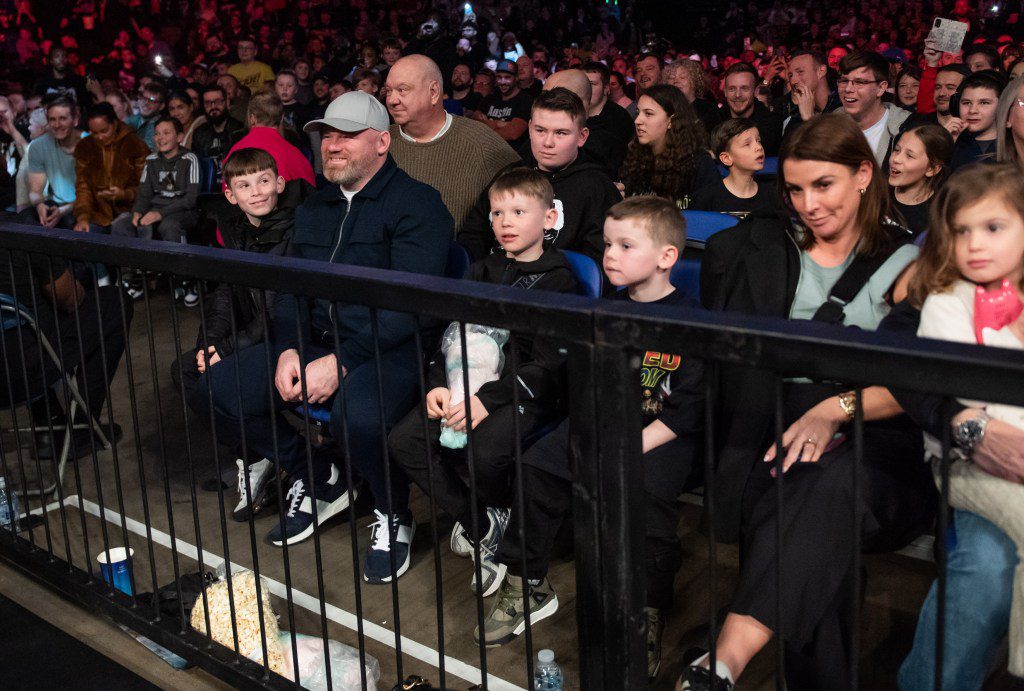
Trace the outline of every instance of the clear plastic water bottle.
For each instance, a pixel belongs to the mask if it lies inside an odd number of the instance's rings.
[[[16,494],[13,490],[8,494],[5,478],[0,477],[0,528],[5,529],[10,529],[12,523],[16,526],[18,517],[20,510]],[[10,504],[8,504],[8,496],[10,500]]]
[[[545,649],[538,652],[534,675],[534,691],[562,691],[563,687],[563,677],[562,672],[559,666],[556,662],[554,652],[549,649]]]

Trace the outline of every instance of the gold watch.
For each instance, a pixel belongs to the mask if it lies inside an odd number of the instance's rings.
[[[854,420],[856,411],[857,395],[855,391],[851,391],[840,394],[838,397],[839,404],[843,411],[851,422]]]

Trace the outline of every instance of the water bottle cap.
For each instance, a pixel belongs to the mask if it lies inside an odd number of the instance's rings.
[[[553,651],[549,649],[544,649],[539,651],[537,657],[539,662],[546,664],[555,661],[555,656]]]

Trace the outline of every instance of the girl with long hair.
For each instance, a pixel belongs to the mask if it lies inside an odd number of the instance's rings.
[[[928,229],[929,212],[931,201],[948,176],[953,146],[952,137],[945,128],[936,124],[926,124],[907,130],[898,136],[890,158],[888,181],[891,188],[893,209],[916,237]]]

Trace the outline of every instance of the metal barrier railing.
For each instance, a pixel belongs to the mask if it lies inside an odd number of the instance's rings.
[[[707,622],[713,665],[719,613],[716,538],[716,436],[723,432],[717,409],[725,369],[764,370],[780,392],[785,377],[841,382],[857,390],[870,385],[1024,405],[1024,360],[1012,353],[799,323],[614,302],[230,251],[0,226],[0,271],[9,275],[13,296],[39,323],[5,322],[3,373],[14,436],[0,437],[3,477],[21,476],[23,530],[0,529],[0,557],[75,601],[111,617],[237,687],[279,688],[302,685],[297,638],[289,639],[291,667],[270,674],[277,622],[265,618],[274,603],[290,630],[314,630],[327,651],[333,638],[352,641],[358,653],[357,684],[368,687],[366,658],[388,656],[387,686],[415,671],[436,675],[442,689],[475,682],[491,688],[531,687],[536,633],[526,617],[522,652],[467,645],[468,631],[452,635],[452,618],[469,614],[483,628],[485,598],[477,587],[472,608],[448,587],[449,562],[440,550],[444,518],[432,495],[423,508],[430,524],[432,579],[399,579],[392,550],[389,586],[372,588],[361,581],[351,421],[345,407],[367,403],[377,408],[374,419],[390,515],[394,467],[387,461],[387,433],[397,414],[385,411],[385,361],[380,332],[381,316],[400,313],[415,321],[407,351],[415,354],[414,399],[422,401],[428,389],[423,353],[432,352],[440,323],[456,320],[464,353],[467,324],[484,324],[560,344],[571,384],[566,395],[572,462],[576,647],[569,672],[583,689],[639,689],[647,680],[644,628],[644,467],[640,445],[639,346],[707,362],[704,464],[710,604]],[[338,432],[335,451],[351,508],[347,537],[325,529],[314,516],[311,544],[271,547],[261,542],[251,511],[242,530],[228,522],[225,490],[218,481],[215,500],[198,492],[201,457],[211,460],[218,479],[226,466],[217,434],[233,433],[218,415],[212,384],[199,389],[209,419],[190,416],[184,380],[169,385],[168,361],[183,362],[186,327],[198,322],[198,348],[209,346],[205,303],[190,313],[172,299],[182,280],[256,288],[254,309],[265,326],[272,322],[266,290],[365,307],[373,345],[368,385],[356,400],[347,393],[355,384],[337,364],[341,412],[327,424]],[[102,434],[87,429],[88,453],[55,488],[55,502],[29,497],[31,475],[60,474],[56,444],[46,469],[37,440],[62,439],[51,404],[69,410],[69,385],[55,398],[45,394],[63,372],[73,372]],[[216,645],[189,624],[183,577],[194,561],[199,574],[226,563],[229,645]],[[292,430],[271,424],[277,524],[283,532],[289,519],[278,435],[300,440],[302,463],[289,472],[316,475],[315,422],[309,414],[293,417]],[[265,411],[282,408],[274,389],[274,354],[264,347],[258,359],[230,360],[233,404],[239,412],[254,404],[243,392],[252,380],[267,379]],[[241,628],[233,581],[240,573],[232,564],[250,569],[271,588],[254,588],[257,639]],[[128,588],[116,591],[96,572],[94,552],[135,545],[136,561],[128,560]],[[119,288],[102,288],[92,267],[103,264],[117,282],[128,269],[152,274],[137,305]],[[514,414],[512,508],[522,511],[522,461],[528,435]],[[300,360],[313,350],[342,358],[337,322],[315,345],[307,328],[296,333]],[[854,508],[860,498],[864,420],[859,406],[852,430],[856,452],[851,478]],[[479,523],[474,435],[470,430],[466,456],[472,522]],[[939,601],[944,604],[946,511],[938,511]],[[852,602],[859,601],[861,530],[854,510]],[[44,406],[46,423],[19,424],[19,401]],[[856,625],[849,638],[850,679],[856,688],[860,643]],[[240,415],[240,457],[248,457],[254,434],[251,421]],[[198,587],[204,631],[216,629],[206,588]],[[138,596],[143,588],[158,593],[165,583],[170,608]],[[47,366],[37,329],[50,339],[59,366]],[[782,563],[776,558],[776,621],[781,621]],[[782,472],[773,482],[780,512],[786,497]],[[782,400],[775,397],[776,437],[783,434]],[[435,649],[420,626],[429,617],[436,627]],[[783,645],[778,646],[777,686],[784,684]],[[522,357],[513,340],[509,355],[517,377]],[[118,421],[131,425],[131,437],[117,444]],[[237,347],[239,326],[231,313],[230,342]],[[429,590],[434,613],[425,616],[420,605]],[[944,637],[944,607],[939,604],[938,641]],[[301,396],[308,394],[305,369],[299,368]],[[483,582],[477,543],[474,576]],[[386,521],[391,545],[400,528]],[[310,501],[316,506],[317,483],[310,481]],[[337,604],[350,597],[353,614]],[[326,687],[333,689],[328,655]],[[948,504],[946,471],[941,498]],[[242,474],[251,498],[250,473]],[[520,542],[529,538],[520,522]]]

